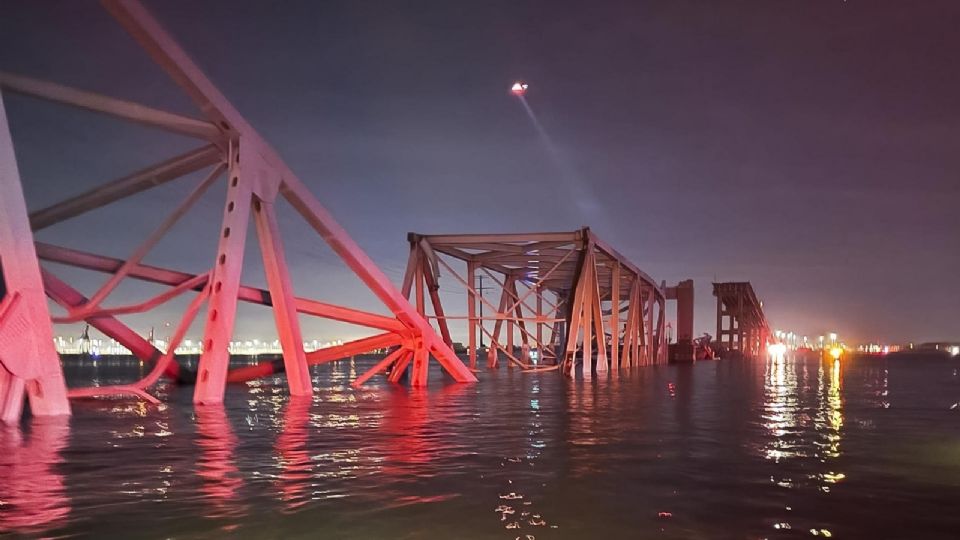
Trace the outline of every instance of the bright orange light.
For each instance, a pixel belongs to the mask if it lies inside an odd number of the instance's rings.
[[[832,358],[837,359],[841,357],[843,353],[843,349],[839,347],[832,347],[829,352]]]
[[[781,343],[772,343],[767,346],[767,350],[770,355],[776,357],[781,357],[785,355],[787,349],[785,344]]]

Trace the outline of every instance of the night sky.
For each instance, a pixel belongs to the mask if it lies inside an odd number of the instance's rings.
[[[273,2],[176,0],[147,4],[241,112],[278,150],[365,250],[399,283],[407,254],[405,233],[565,231],[588,225],[658,281],[696,280],[698,332],[714,332],[715,314],[710,281],[752,281],[774,326],[812,336],[835,330],[850,341],[960,339],[960,179],[960,1],[560,2]],[[96,2],[0,0],[0,68],[199,116],[192,105]],[[29,206],[35,209],[196,146],[199,142],[8,93],[5,98]],[[124,257],[194,184],[187,178],[104,210],[51,228],[39,238]],[[280,210],[297,293],[362,308],[377,304],[288,207]],[[146,261],[199,272],[212,264],[223,191],[215,189]],[[264,308],[243,308],[237,331],[239,336],[272,337],[272,318]],[[556,148],[546,147],[508,86],[517,78],[530,83],[528,99]],[[175,318],[182,301],[158,313],[128,319],[141,331]],[[306,336],[345,337],[363,334],[363,329],[308,323]],[[247,283],[264,283],[255,245],[248,241]],[[91,292],[105,277],[57,269]],[[465,312],[459,286],[450,277],[441,283],[447,300]],[[130,287],[118,290],[116,304],[158,289]]]

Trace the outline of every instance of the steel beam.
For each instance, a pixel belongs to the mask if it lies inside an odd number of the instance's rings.
[[[145,168],[46,208],[30,213],[30,223],[33,230],[37,231],[109,204],[123,198],[128,197],[223,161],[220,149],[213,145],[207,145],[176,156],[157,164]]]
[[[15,93],[59,103],[112,116],[137,123],[184,135],[218,141],[223,136],[219,128],[210,122],[152,108],[147,106],[65,86],[20,75],[0,72],[0,88]]]
[[[298,312],[306,314],[383,330],[388,330],[401,333],[406,332],[406,327],[393,318],[305,298],[298,297],[293,300]],[[123,260],[98,255],[73,249],[37,242],[36,249],[40,259],[94,271],[110,273],[116,272],[124,264]],[[134,279],[177,287],[190,280],[195,279],[197,275],[159,267],[139,264],[130,268],[129,276]],[[241,285],[238,291],[238,300],[268,306],[272,305],[271,293],[267,290]]]
[[[29,224],[26,206],[2,95],[0,95],[0,203],[0,255],[5,294],[0,300],[0,423],[17,424],[21,416],[24,393],[28,395],[32,412],[35,416],[69,415],[70,409],[66,394],[66,387],[53,339],[53,334],[38,261]]]

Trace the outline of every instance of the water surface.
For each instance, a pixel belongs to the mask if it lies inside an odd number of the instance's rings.
[[[940,359],[863,357],[840,362],[811,360],[726,361],[634,369],[590,380],[566,381],[555,373],[482,372],[476,385],[444,385],[434,372],[430,389],[418,391],[376,383],[356,391],[348,383],[370,360],[347,361],[315,368],[315,398],[290,402],[280,378],[230,388],[224,407],[192,408],[190,387],[161,386],[160,393],[168,404],[159,408],[128,400],[75,402],[72,419],[27,419],[20,430],[7,429],[0,436],[0,531],[26,536],[156,538],[237,537],[286,538],[800,538],[959,538],[960,530],[960,410],[950,410],[960,399],[960,362]],[[143,369],[137,362],[71,366],[67,373],[71,385],[131,380]]]

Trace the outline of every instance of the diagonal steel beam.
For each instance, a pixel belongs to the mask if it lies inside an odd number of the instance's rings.
[[[211,165],[222,162],[221,150],[213,145],[206,145],[102,185],[54,205],[31,213],[30,224],[34,232],[124,198],[166,183]]]
[[[303,298],[297,297],[295,303],[297,312],[399,333],[404,335],[408,333],[407,328],[394,318]],[[124,264],[123,260],[112,258],[54,245],[36,242],[37,255],[40,259],[95,271],[110,273],[116,272]],[[176,286],[197,277],[197,275],[159,267],[139,264],[129,268],[129,276],[134,279],[172,286]],[[240,285],[238,292],[238,300],[268,306],[272,306],[272,298],[268,290]],[[199,285],[195,290],[203,289]]]
[[[216,125],[209,122],[156,109],[143,105],[46,81],[15,74],[0,72],[0,88],[19,94],[46,100],[112,116],[137,123],[184,135],[202,138],[214,141],[221,139],[222,134]]]

